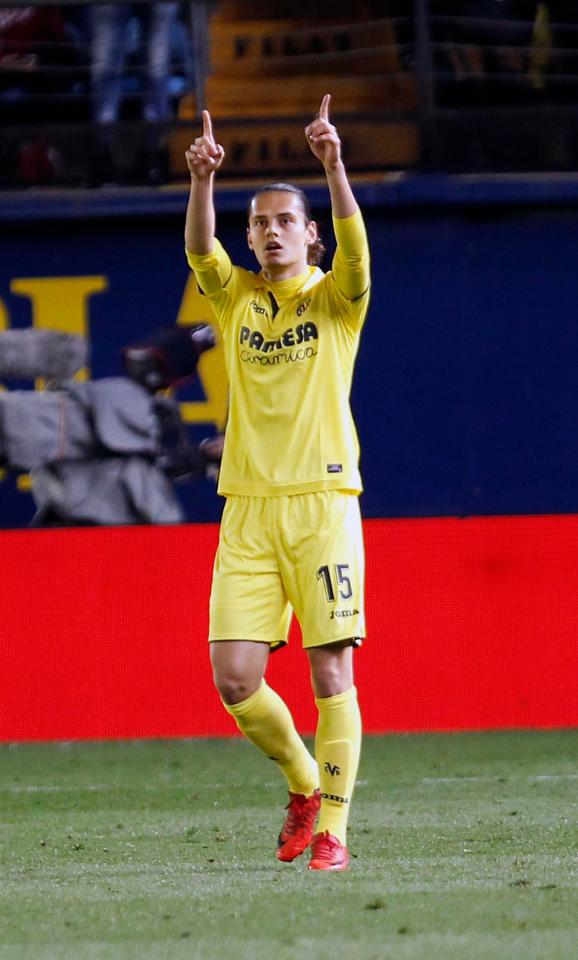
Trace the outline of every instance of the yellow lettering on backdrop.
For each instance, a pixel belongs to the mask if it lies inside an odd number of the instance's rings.
[[[224,429],[227,417],[228,405],[228,387],[223,348],[218,327],[211,304],[206,297],[201,294],[192,273],[190,273],[184,292],[176,322],[180,325],[187,326],[203,322],[211,323],[217,338],[216,346],[202,355],[197,369],[198,375],[206,397],[205,401],[180,403],[180,409],[183,420],[188,423],[213,423],[220,432]]]
[[[16,484],[19,491],[24,492],[30,492],[32,489],[32,480],[30,474],[20,474],[17,478]]]
[[[13,280],[10,287],[12,293],[28,297],[32,304],[32,325],[37,328],[49,329],[88,337],[88,317],[87,300],[91,295],[105,291],[108,287],[108,280],[103,276],[27,278]],[[89,375],[88,369],[84,368],[76,375],[79,380],[87,379]]]
[[[108,287],[108,282],[105,276],[85,276],[77,277],[22,278],[12,280],[10,287],[12,294],[29,297],[32,305],[32,325],[37,328],[56,330],[81,336],[88,337],[89,331],[87,301],[92,294],[104,292]],[[27,473],[17,477],[17,488],[25,493],[31,489],[31,479]],[[81,381],[89,378],[89,368],[83,367],[75,377]],[[36,382],[36,387],[41,389],[45,382],[39,378]],[[2,326],[2,305],[0,305],[0,329]]]

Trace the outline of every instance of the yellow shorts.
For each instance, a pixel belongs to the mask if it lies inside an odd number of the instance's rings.
[[[340,491],[324,491],[278,497],[228,496],[222,519],[219,544],[215,561],[211,596],[209,640],[250,640],[270,643],[272,650],[286,643],[293,610],[301,626],[304,647],[312,647],[365,636],[364,599],[364,551],[358,496]]]

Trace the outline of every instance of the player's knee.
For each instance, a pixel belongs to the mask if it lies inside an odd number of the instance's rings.
[[[229,671],[223,672],[218,669],[214,671],[214,682],[220,696],[224,703],[232,705],[239,703],[249,698],[258,688],[261,682],[261,678],[256,679],[251,677]]]
[[[344,692],[352,686],[352,682],[349,676],[342,673],[344,672],[334,669],[326,669],[318,673],[313,678],[313,684],[314,692],[317,697],[324,698],[332,697]]]
[[[352,647],[342,645],[338,647],[329,647],[310,650],[311,677],[313,687],[316,697],[327,698],[344,692],[353,685]]]

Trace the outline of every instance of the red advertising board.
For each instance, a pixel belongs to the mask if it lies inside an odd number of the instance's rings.
[[[578,726],[578,516],[543,516],[464,519],[366,520],[368,638],[356,657],[357,681],[367,732]],[[0,741],[219,736],[237,733],[212,686],[206,640],[211,567],[219,529],[213,524],[169,527],[91,528],[47,531],[4,531],[0,535],[2,553],[0,647]],[[286,698],[303,733],[312,732],[316,721],[305,659],[294,627],[289,648],[272,655],[267,679]]]

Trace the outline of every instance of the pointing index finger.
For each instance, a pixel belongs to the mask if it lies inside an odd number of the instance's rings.
[[[213,139],[212,121],[208,110],[202,110],[203,130],[203,135],[208,138]]]
[[[331,94],[327,94],[323,97],[319,111],[319,117],[325,121],[329,121],[329,109],[331,98]]]

